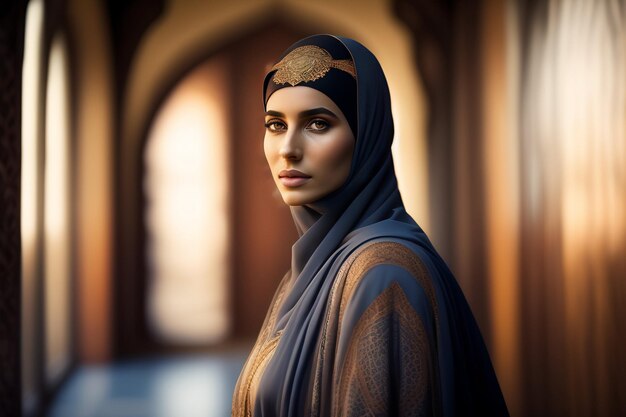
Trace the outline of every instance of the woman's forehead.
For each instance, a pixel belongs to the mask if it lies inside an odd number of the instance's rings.
[[[337,105],[325,94],[313,88],[304,86],[295,86],[280,89],[274,92],[269,98],[267,104],[267,112],[272,111],[284,113],[298,113],[302,111],[317,107],[326,107],[334,111],[340,111]]]

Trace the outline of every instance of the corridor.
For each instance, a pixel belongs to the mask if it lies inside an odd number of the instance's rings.
[[[245,348],[228,351],[228,352],[179,356],[160,358],[126,360],[106,365],[84,365],[71,375],[67,383],[63,385],[47,417],[222,417],[230,414],[232,392],[248,352]]]

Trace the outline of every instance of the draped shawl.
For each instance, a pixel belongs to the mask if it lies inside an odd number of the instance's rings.
[[[326,416],[389,415],[504,416],[508,414],[489,356],[474,318],[456,280],[423,231],[405,210],[397,185],[391,151],[394,130],[388,85],[378,59],[356,40],[330,35],[314,35],[297,42],[284,52],[283,56],[298,46],[340,41],[349,52],[356,68],[358,133],[349,176],[341,188],[312,205],[292,207],[291,212],[300,237],[292,247],[292,266],[279,285],[256,343],[240,376],[233,398],[232,416]]]

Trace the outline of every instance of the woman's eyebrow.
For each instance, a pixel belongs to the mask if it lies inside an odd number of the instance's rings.
[[[338,119],[337,115],[331,111],[323,107],[318,107],[320,108],[315,108],[303,111],[298,114],[298,118],[302,119],[303,118],[315,115],[324,114]],[[285,117],[285,114],[277,111],[271,110],[266,111],[267,116]]]

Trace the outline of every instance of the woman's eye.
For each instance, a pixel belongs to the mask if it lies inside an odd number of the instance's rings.
[[[327,122],[323,120],[313,120],[309,125],[309,130],[318,131],[322,131],[326,130],[329,126]]]
[[[278,121],[273,120],[275,121],[270,120],[269,122],[265,123],[265,128],[270,131],[274,132],[283,131],[285,127],[283,123]]]

